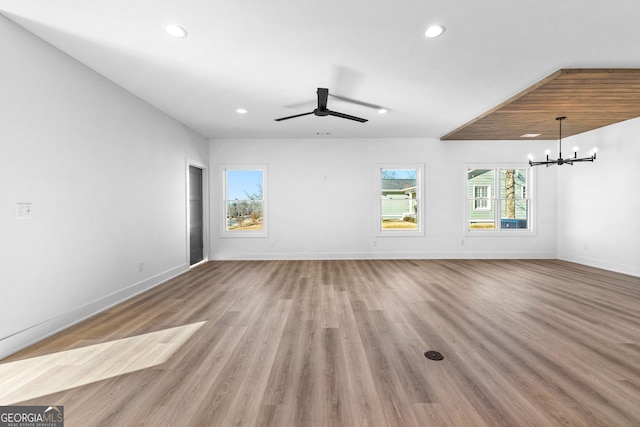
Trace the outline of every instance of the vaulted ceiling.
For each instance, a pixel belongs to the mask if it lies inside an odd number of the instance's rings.
[[[310,2],[295,0],[251,1],[149,0],[0,0],[2,14],[122,87],[208,137],[231,138],[315,138],[427,137],[453,139],[518,139],[524,133],[541,133],[540,138],[557,138],[556,114],[566,115],[567,134],[606,122],[616,109],[602,102],[610,88],[616,97],[638,86],[619,81],[614,90],[610,80],[603,81],[595,112],[585,110],[592,99],[564,86],[566,77],[593,79],[584,74],[557,70],[640,68],[640,24],[640,3],[636,0],[579,0],[520,2],[497,0],[413,0],[390,2],[363,0]],[[368,119],[368,123],[310,115],[276,123],[275,118],[312,111],[315,106],[317,87],[328,87],[330,93],[348,100],[329,96],[328,108]],[[446,32],[436,39],[427,39],[423,32],[432,23],[445,24]],[[623,101],[623,116],[637,116],[637,93]],[[174,39],[164,31],[171,22],[187,29],[187,38]],[[568,108],[552,109],[543,117],[537,108],[564,104]],[[546,90],[556,101],[538,100]],[[387,108],[387,114],[379,114],[373,105]],[[502,103],[512,100],[509,108],[521,110],[516,115]],[[586,127],[577,124],[585,119],[591,123]],[[239,107],[248,110],[244,115],[236,112]]]

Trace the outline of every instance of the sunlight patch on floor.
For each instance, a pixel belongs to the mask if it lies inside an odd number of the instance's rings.
[[[191,324],[126,338],[23,360],[0,364],[0,405],[9,405],[125,374],[159,365],[167,361],[206,321]]]

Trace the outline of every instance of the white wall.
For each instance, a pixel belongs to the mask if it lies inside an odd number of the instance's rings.
[[[186,270],[185,157],[207,163],[208,144],[207,140],[6,19],[0,15],[0,50],[3,56],[0,71],[0,295],[0,358],[63,327]],[[21,202],[33,203],[33,218],[16,219],[16,205]],[[138,272],[137,261],[144,261],[144,271]]]
[[[211,192],[211,259],[239,259],[440,258],[556,258],[556,176],[553,168],[538,175],[534,190],[537,194],[537,235],[532,237],[464,237],[465,163],[525,162],[532,147],[526,142],[511,141],[495,142],[443,142],[436,139],[319,139],[245,139],[211,139],[210,144]],[[417,163],[425,163],[426,189],[426,235],[422,237],[376,237],[375,203],[379,200],[375,184],[377,163]],[[256,239],[220,238],[221,206],[221,179],[220,165],[226,163],[266,163],[269,169],[269,237]]]
[[[562,259],[633,275],[640,276],[640,192],[638,188],[640,181],[640,119],[634,119],[563,140],[563,151],[570,152],[573,146],[580,147],[579,155],[586,154],[593,147],[599,147],[595,163],[584,163],[558,168],[558,257]]]

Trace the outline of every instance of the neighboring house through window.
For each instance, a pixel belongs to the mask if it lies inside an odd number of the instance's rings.
[[[407,164],[395,165],[378,165],[377,174],[378,194],[380,198],[377,206],[378,230],[378,235],[401,235],[405,236],[416,235],[424,235],[423,182],[423,164]]]
[[[530,168],[514,167],[497,167],[493,168],[479,167],[467,167],[465,189],[467,201],[466,216],[465,220],[466,224],[467,234],[489,234],[494,231],[499,233],[515,231],[522,232],[532,230],[531,222],[532,202],[527,190],[529,184],[531,172]]]

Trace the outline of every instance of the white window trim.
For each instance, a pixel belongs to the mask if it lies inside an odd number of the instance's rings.
[[[375,193],[376,197],[375,204],[375,211],[376,237],[418,237],[425,236],[425,181],[424,177],[425,173],[425,163],[380,163],[376,165],[375,174]],[[381,224],[381,198],[382,190],[381,171],[384,169],[416,169],[416,187],[417,207],[418,213],[416,230],[383,230]]]
[[[269,236],[268,232],[269,216],[268,202],[269,198],[268,193],[268,164],[224,164],[220,165],[221,187],[220,232],[220,238],[265,238]],[[262,184],[263,188],[263,230],[228,231],[226,228],[227,206],[227,170],[258,170],[262,171],[263,180]]]
[[[466,237],[532,237],[537,235],[537,207],[536,178],[535,169],[530,167],[527,163],[513,162],[515,163],[472,163],[464,164],[463,176],[464,188],[463,195],[464,199],[463,204],[463,235]],[[468,169],[527,169],[527,190],[529,204],[528,208],[528,229],[501,229],[500,218],[496,218],[496,229],[490,230],[473,230],[469,228],[469,216],[470,212],[468,192]],[[491,201],[495,203],[496,217],[499,217],[500,208],[499,191],[494,191]],[[499,173],[495,173],[493,186],[499,189]]]

